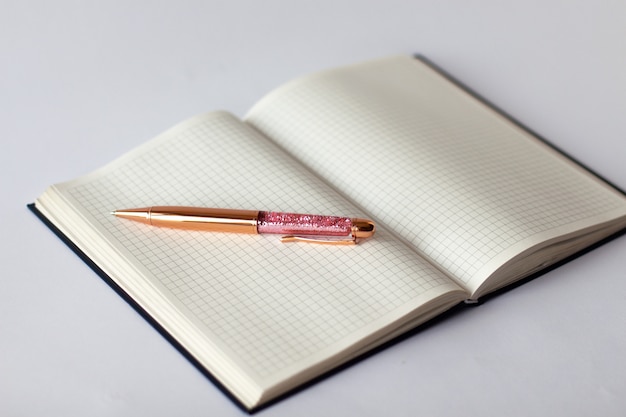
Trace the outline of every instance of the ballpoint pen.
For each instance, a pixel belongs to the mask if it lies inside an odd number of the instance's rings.
[[[176,206],[154,206],[148,207],[116,210],[111,213],[118,217],[128,219],[155,226],[192,230],[256,234],[262,233],[284,234],[280,241],[287,242],[298,241],[329,244],[356,244],[358,239],[371,237],[375,231],[375,224],[370,220],[359,218],[264,211]]]

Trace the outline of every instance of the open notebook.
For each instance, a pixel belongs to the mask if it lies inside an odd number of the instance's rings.
[[[164,332],[248,409],[252,409],[467,300],[473,300],[521,279],[623,230],[626,226],[626,200],[625,196],[464,90],[420,59],[395,57],[323,72],[288,83],[261,100],[242,121],[223,111],[193,117],[87,176],[50,187],[32,207]],[[327,246],[298,243],[284,244],[273,236],[209,233],[150,227],[110,216],[111,210],[154,205],[178,205],[285,211],[371,218],[377,222],[377,235],[355,246]]]

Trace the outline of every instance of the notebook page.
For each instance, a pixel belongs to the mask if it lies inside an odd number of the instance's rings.
[[[157,205],[185,205],[363,216],[360,211],[256,132],[227,113],[215,113],[192,119],[89,176],[56,186],[53,193],[37,203],[50,213],[53,205],[70,207],[78,213],[77,219],[66,220],[63,227],[100,265],[171,333],[187,342],[199,340],[213,350],[207,353],[192,347],[192,353],[217,375],[228,380],[224,384],[236,393],[240,383],[231,381],[251,378],[260,387],[270,386],[334,355],[379,329],[384,328],[419,306],[449,293],[453,304],[463,299],[462,289],[381,228],[375,237],[351,247],[280,243],[277,235],[249,235],[187,231],[152,227],[110,216],[110,210]],[[229,362],[235,377],[215,368],[215,361]],[[171,318],[182,311],[190,323],[180,323]],[[84,244],[87,240],[101,243],[96,250]],[[170,308],[155,308],[153,303],[160,303]]]
[[[550,238],[625,215],[625,198],[584,174],[575,166],[452,84],[420,61],[406,56],[377,61],[325,72],[295,81],[270,94],[250,111],[246,121],[270,137],[355,202],[473,291],[499,266],[520,252]]]

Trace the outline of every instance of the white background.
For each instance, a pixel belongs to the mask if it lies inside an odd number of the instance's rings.
[[[422,53],[497,105],[622,188],[626,188],[626,3],[622,1],[357,1],[101,1],[0,1],[0,368],[0,416],[236,416],[244,413],[192,366],[25,208],[50,184],[88,173],[188,116],[210,110],[227,109],[240,116],[267,91],[303,73],[388,55]],[[540,278],[428,328],[258,413],[263,416],[417,416],[475,415],[488,416],[617,416],[626,414],[626,240],[624,236]]]

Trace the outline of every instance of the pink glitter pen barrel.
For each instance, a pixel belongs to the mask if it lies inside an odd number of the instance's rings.
[[[257,229],[259,233],[268,233],[292,235],[344,236],[351,235],[352,227],[352,220],[347,217],[328,216],[292,213],[259,211]]]
[[[194,230],[243,233],[252,234],[263,233],[280,234],[285,235],[281,240],[285,242],[298,241],[333,244],[356,244],[358,239],[371,237],[375,231],[375,225],[371,220],[345,217],[307,214],[246,210],[172,206],[156,206],[150,207],[117,210],[111,213],[118,217],[128,219],[155,226]]]

